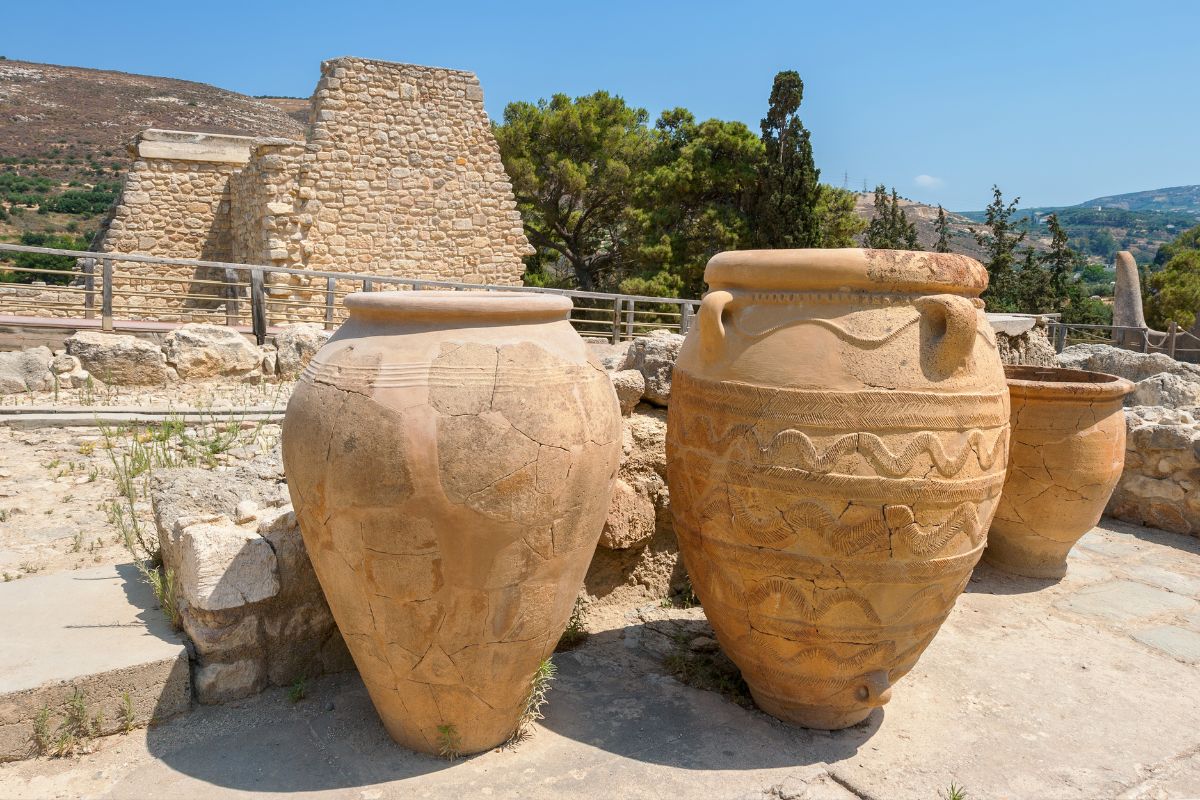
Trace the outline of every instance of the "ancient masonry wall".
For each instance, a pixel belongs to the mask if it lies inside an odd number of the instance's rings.
[[[313,98],[308,142],[153,130],[143,132],[132,145],[136,160],[113,218],[96,249],[112,253],[136,253],[328,271],[506,285],[520,285],[525,255],[531,253],[483,104],[480,84],[473,73],[341,57],[325,63]],[[118,261],[118,274],[145,277],[115,283],[114,311],[119,318],[217,321],[225,318],[225,306],[219,274],[185,268],[141,267]],[[271,321],[320,320],[325,278],[278,275],[266,281]],[[123,284],[164,296],[130,299],[121,293]]]
[[[251,137],[150,130],[139,135],[129,147],[134,160],[121,195],[98,249],[103,252],[140,254],[215,261],[231,261],[231,180],[249,160]],[[215,276],[190,268],[115,262],[117,278],[114,282],[114,315],[125,318],[152,317],[182,321],[207,319],[216,315],[220,287],[201,283]],[[214,301],[184,297],[185,293],[214,296]],[[130,290],[147,292],[162,296],[131,296]]]

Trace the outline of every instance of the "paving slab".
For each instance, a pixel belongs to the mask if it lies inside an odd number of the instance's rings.
[[[1171,614],[1184,614],[1200,610],[1200,604],[1188,597],[1130,580],[1114,580],[1086,587],[1060,601],[1058,607],[1086,616],[1117,622],[1131,622]]]
[[[166,718],[189,708],[191,694],[186,648],[161,612],[148,585],[142,581],[131,563],[34,576],[0,584],[0,699],[0,760],[28,757],[34,751],[33,722],[42,708],[50,708],[52,728],[75,691],[81,691],[91,715],[103,715],[102,731],[114,732],[123,726],[124,695],[128,693],[137,724]]]
[[[1200,664],[1200,632],[1175,625],[1165,625],[1135,632],[1132,637],[1146,644],[1156,648],[1181,661],[1193,664]]]
[[[307,698],[294,705],[280,689],[229,706],[201,707],[148,730],[107,738],[99,752],[73,759],[24,761],[0,766],[0,796],[16,798],[99,796],[116,799],[149,797],[240,798],[302,792],[307,799],[388,800],[403,798],[701,798],[708,800],[848,799],[929,800],[945,794],[951,782],[966,788],[969,798],[1062,799],[1198,797],[1200,788],[1200,668],[1131,637],[1129,617],[1076,613],[1065,602],[1096,585],[1109,587],[1108,601],[1131,597],[1138,610],[1158,613],[1162,596],[1191,599],[1129,580],[1123,559],[1101,558],[1109,574],[1097,585],[1069,574],[1062,582],[1016,578],[981,565],[940,632],[913,671],[894,687],[892,702],[859,725],[833,734],[791,727],[711,692],[683,685],[668,675],[661,659],[673,625],[683,632],[704,624],[701,611],[658,608],[592,612],[593,635],[578,649],[555,656],[559,673],[534,736],[516,746],[452,762],[404,751],[390,742],[354,672],[312,681]],[[1200,566],[1200,556],[1145,532],[1098,530],[1098,539],[1138,538],[1140,547],[1190,568]],[[1136,633],[1175,624],[1163,621],[1134,625]]]

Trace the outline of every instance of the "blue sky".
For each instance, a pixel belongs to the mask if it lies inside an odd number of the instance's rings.
[[[925,0],[902,2],[561,2],[252,2],[44,2],[0,7],[3,36],[0,53],[11,58],[193,79],[250,94],[309,95],[325,57],[352,55],[468,69],[481,76],[489,114],[498,119],[506,102],[606,89],[655,114],[682,104],[701,118],[740,119],[757,131],[775,71],[796,68],[807,85],[803,114],[824,180],[857,188],[882,181],[906,196],[958,210],[980,209],[989,201],[992,182],[1026,206],[1070,204],[1103,195],[1200,182],[1200,3],[1195,0],[982,2]]]

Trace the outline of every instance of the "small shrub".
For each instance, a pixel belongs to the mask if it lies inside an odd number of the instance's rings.
[[[289,688],[288,696],[292,703],[296,704],[306,697],[306,691],[307,687],[305,678],[301,677]]]
[[[508,743],[510,746],[520,743],[532,735],[532,724],[544,718],[541,710],[547,701],[546,695],[557,673],[557,669],[550,658],[542,660],[531,680],[529,692],[526,698],[522,715]]]
[[[968,796],[964,788],[952,781],[949,785],[947,791],[943,793],[938,794],[944,800],[968,800]]]
[[[737,668],[729,659],[719,652],[711,653],[692,653],[689,646],[691,634],[681,633],[675,637],[675,650],[664,659],[663,665],[671,675],[684,684],[699,689],[717,692],[733,702],[746,708],[754,708],[754,703],[748,687]]]
[[[699,599],[695,593],[691,582],[690,577],[685,577],[683,584],[677,592],[663,599],[660,605],[665,608],[674,608],[687,609],[699,606],[701,605]]]
[[[438,725],[438,738],[439,754],[451,762],[462,756],[461,749],[461,739],[454,724]]]
[[[127,734],[131,732],[136,725],[136,713],[130,693],[125,690],[122,694],[121,718],[123,731]]]
[[[49,724],[51,713],[49,706],[43,706],[36,717],[34,723],[34,741],[39,755],[49,755],[53,739]]]
[[[587,601],[583,596],[579,596],[576,600],[566,627],[556,647],[556,651],[561,652],[575,648],[585,641],[589,635],[585,627],[586,623]]]

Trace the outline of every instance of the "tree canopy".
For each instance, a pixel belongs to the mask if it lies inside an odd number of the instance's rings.
[[[819,198],[819,172],[813,160],[810,134],[799,118],[799,108],[802,102],[804,86],[797,72],[789,70],[778,73],[774,79],[767,116],[761,120],[762,141],[765,149],[765,158],[760,168],[760,182],[754,207],[755,246],[773,248],[803,248],[819,246],[821,237],[820,224],[816,210]]]
[[[601,91],[573,100],[564,94],[556,94],[548,101],[511,103],[505,108],[504,123],[495,129],[505,167],[510,177],[529,241],[538,251],[529,270],[539,275],[547,259],[557,255],[569,263],[578,288],[592,291],[604,285],[609,274],[619,269],[622,239],[618,231],[639,172],[652,148],[645,110],[631,108],[620,98]]]
[[[1147,294],[1146,311],[1149,324],[1163,330],[1173,321],[1183,328],[1189,328],[1195,323],[1197,312],[1200,308],[1200,225],[1185,231],[1159,250],[1159,257],[1165,257],[1165,266],[1159,271],[1151,274],[1147,281]]]
[[[865,242],[868,247],[884,249],[909,250],[921,250],[915,224],[910,222],[899,202],[898,194],[893,186],[890,197],[885,186],[881,184],[876,187],[874,195],[874,207],[875,213],[866,230]]]
[[[536,103],[510,103],[495,132],[534,253],[526,260],[526,283],[661,296],[698,296],[704,291],[703,270],[709,258],[719,251],[752,247],[853,247],[866,225],[855,213],[855,193],[818,183],[809,134],[797,116],[804,86],[794,71],[778,74],[759,136],[741,122],[713,119],[699,121],[685,108],[665,110],[650,128],[648,114],[603,91],[572,99],[562,94]]]

